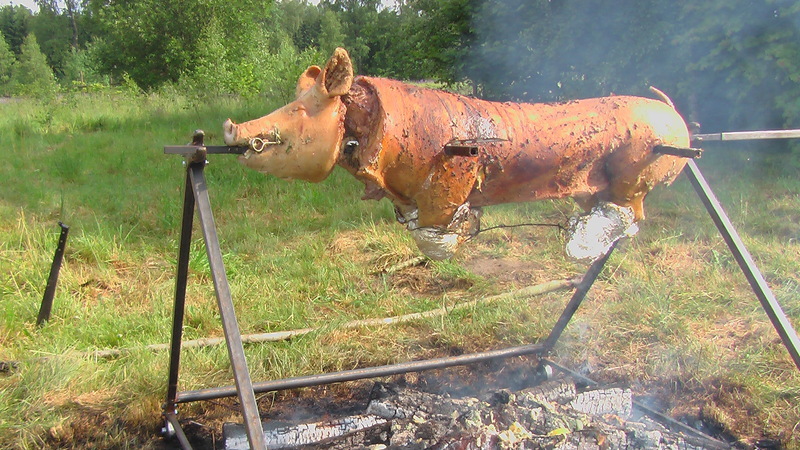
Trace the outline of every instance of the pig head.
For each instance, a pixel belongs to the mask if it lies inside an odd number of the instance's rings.
[[[246,166],[261,172],[283,178],[301,179],[312,182],[320,182],[329,175],[337,161],[341,142],[344,132],[344,121],[345,107],[340,97],[348,92],[353,80],[352,66],[345,50],[338,48],[323,70],[316,66],[309,67],[299,78],[296,89],[296,99],[266,116],[240,124],[235,124],[229,119],[223,124],[224,138],[227,145],[249,147],[241,159]]]
[[[229,120],[224,123],[225,143],[249,147],[241,160],[248,167],[284,178],[294,178],[317,182],[325,178],[337,163],[366,184],[365,199],[390,198],[396,209],[399,222],[406,224],[423,253],[437,260],[452,256],[457,246],[477,231],[482,205],[572,197],[589,213],[627,218],[613,227],[623,229],[644,217],[643,198],[657,184],[670,183],[682,169],[686,159],[652,152],[655,146],[689,147],[689,135],[684,121],[668,102],[625,95],[555,104],[534,104],[489,102],[382,78],[353,77],[352,66],[345,50],[337,49],[323,70],[313,65],[298,80],[296,100],[264,117],[237,125]],[[470,152],[451,152],[452,148],[468,148]]]

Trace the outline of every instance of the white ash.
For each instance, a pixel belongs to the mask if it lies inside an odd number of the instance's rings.
[[[388,422],[384,418],[368,414],[346,417],[324,422],[279,426],[272,426],[268,423],[264,423],[264,432],[267,448],[274,449],[294,448],[312,445],[318,445],[327,441],[343,438],[357,432],[367,430],[376,430]],[[224,446],[225,450],[245,450],[251,448],[242,425],[227,423],[225,431]]]
[[[717,448],[718,444],[705,447],[709,442],[674,432],[646,417],[631,419],[632,399],[630,390],[617,388],[601,388],[578,392],[573,379],[563,378],[546,382],[538,386],[517,391],[502,389],[475,397],[454,397],[421,391],[411,388],[377,384],[370,401],[364,413],[349,417],[361,424],[359,429],[344,430],[353,423],[342,419],[314,424],[301,424],[297,426],[303,435],[289,428],[281,428],[280,434],[297,438],[294,448],[335,449],[376,449],[399,448],[422,449],[532,449],[548,448],[569,449],[681,449]],[[345,433],[338,437],[326,434],[333,427]],[[324,430],[323,439],[315,442],[320,430]]]

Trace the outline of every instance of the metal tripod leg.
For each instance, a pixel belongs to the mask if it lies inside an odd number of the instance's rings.
[[[234,309],[229,286],[223,262],[206,183],[203,171],[204,163],[190,164],[189,172],[193,190],[197,204],[197,209],[206,245],[208,257],[230,359],[232,366],[239,399],[243,409],[244,422],[251,450],[266,449],[264,432],[261,423],[251,379],[245,356],[240,332]]]
[[[183,323],[190,248],[195,200],[190,181],[189,172],[186,176],[185,190],[176,278],[176,285],[170,353],[170,360],[166,401],[163,407],[163,412],[165,419],[165,426],[163,430],[165,437],[178,437],[182,448],[191,448],[177,421],[177,392]]]
[[[594,282],[601,272],[610,256],[620,240],[616,240],[611,246],[607,252],[600,258],[593,262],[581,280],[577,285],[572,297],[565,307],[561,315],[543,344],[545,352],[550,352],[557,342],[563,331],[569,323],[587,294]]]
[[[728,246],[765,311],[798,369],[800,369],[800,341],[797,334],[752,258],[726,214],[694,161],[689,160],[684,171]]]
[[[251,449],[266,449],[265,440],[256,401],[230,292],[210,203],[207,186],[203,172],[205,161],[190,163],[187,172],[187,180],[179,257],[172,342],[168,393],[164,411],[168,426],[175,426],[177,387],[185,294],[188,271],[188,260],[192,226],[192,212],[196,206],[206,246],[207,253],[230,360],[232,367],[236,389],[243,411],[244,424]],[[184,435],[180,445],[188,446]],[[182,433],[178,433],[179,440]]]

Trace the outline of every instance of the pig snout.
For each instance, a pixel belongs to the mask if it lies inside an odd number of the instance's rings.
[[[237,141],[238,133],[238,126],[229,118],[223,123],[223,129],[224,141],[226,145],[231,146],[237,146],[242,145],[247,143],[243,142]]]

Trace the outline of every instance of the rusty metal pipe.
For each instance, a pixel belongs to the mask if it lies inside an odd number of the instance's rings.
[[[542,353],[546,350],[543,345],[536,344],[457,356],[403,363],[307,376],[303,376],[272,381],[261,382],[253,385],[254,391],[260,393],[323,385],[369,378],[381,377],[470,364],[502,358]],[[218,388],[180,392],[176,402],[183,403],[235,396],[237,391],[234,386]]]

